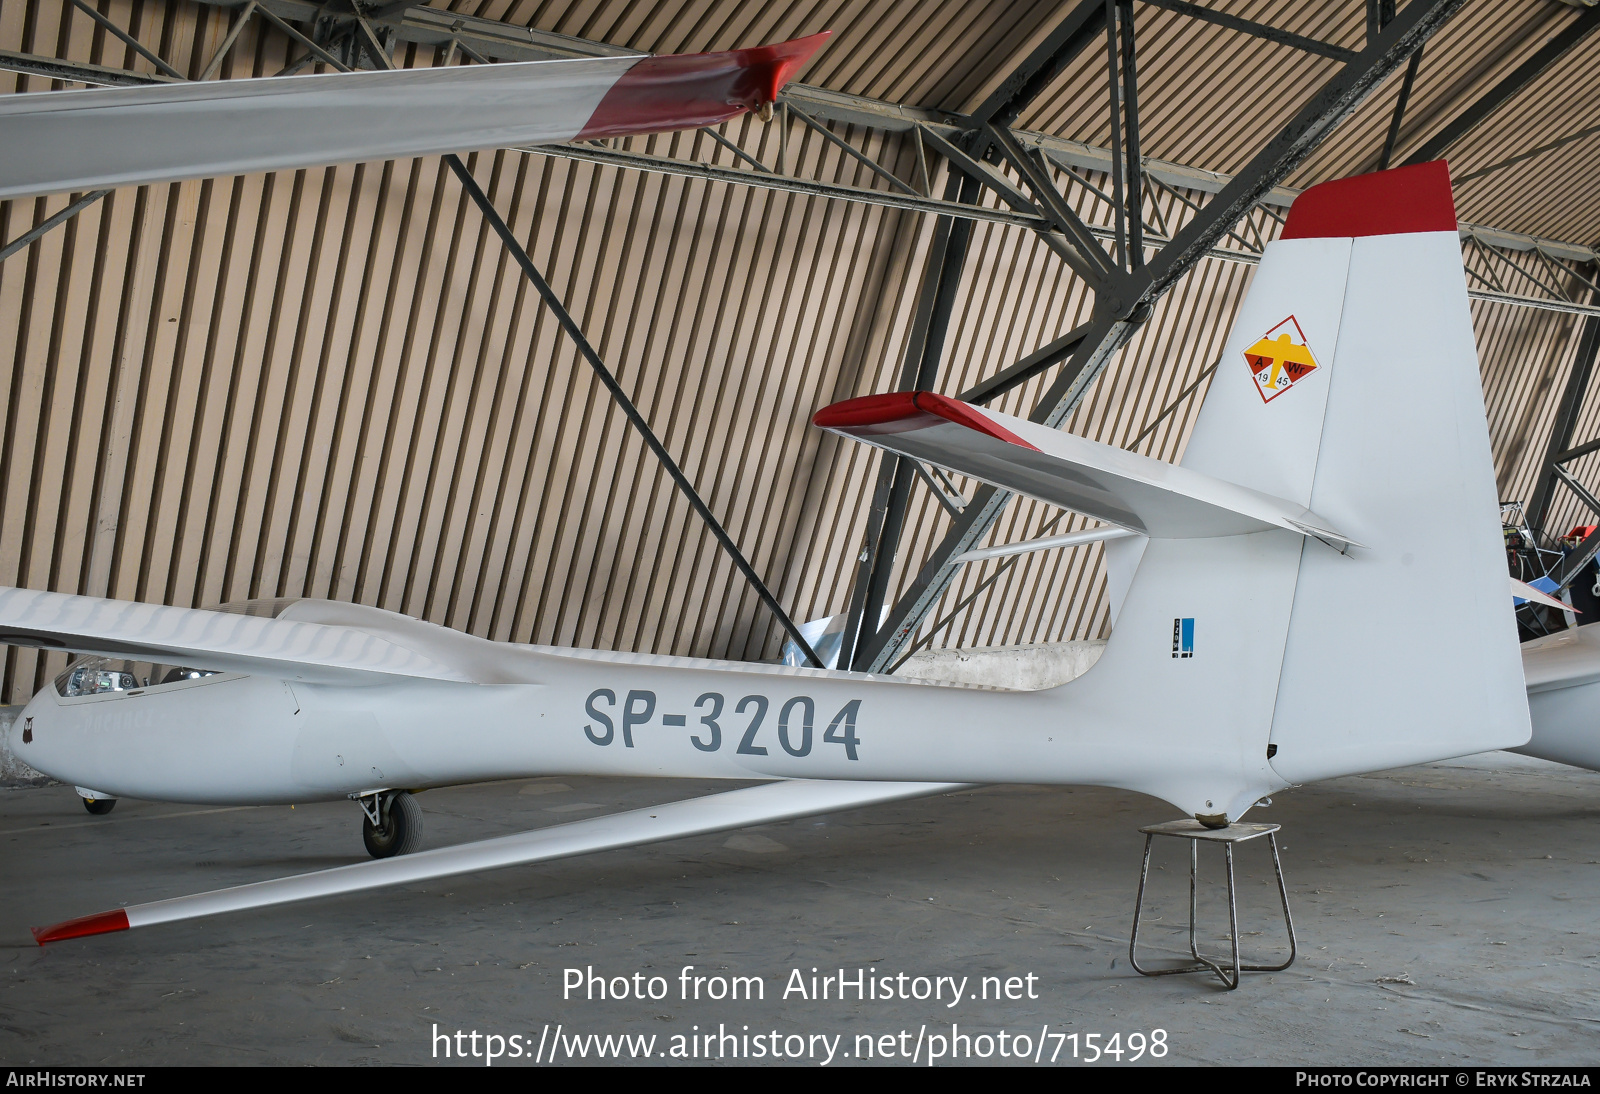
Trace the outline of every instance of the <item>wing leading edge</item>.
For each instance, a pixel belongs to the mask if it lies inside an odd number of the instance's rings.
[[[1246,534],[1279,528],[1342,545],[1361,546],[1301,505],[1194,471],[928,392],[904,392],[853,399],[826,407],[812,418],[818,427],[920,460],[1158,539],[1211,538]]]
[[[640,55],[159,84],[139,87],[33,93],[0,97],[0,146],[28,152],[0,157],[0,199],[201,178],[694,128],[718,123],[773,103],[780,88],[832,33],[824,32],[793,41],[727,52],[649,57]]]
[[[181,665],[312,683],[371,684],[413,679],[471,683],[472,677],[402,645],[353,627],[250,616],[14,588],[0,588],[0,643]]]
[[[785,780],[481,841],[120,908],[33,930],[39,944],[167,922],[550,860],[902,800],[963,789],[966,784]]]

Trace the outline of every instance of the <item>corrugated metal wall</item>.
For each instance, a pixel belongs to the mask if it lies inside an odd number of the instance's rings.
[[[306,595],[373,603],[495,638],[740,658],[774,656],[780,634],[570,347],[436,159],[122,190],[0,266],[0,583],[195,606],[251,596]],[[798,618],[842,611],[874,477],[874,453],[823,437],[806,423],[816,407],[890,386],[903,354],[933,224],[913,214],[505,152],[473,157],[474,172],[715,511]],[[802,78],[838,90],[952,108],[970,106],[1048,29],[1058,5],[1015,2],[757,4],[456,3],[462,11],[660,52],[724,48],[834,27],[839,35]],[[1147,152],[1221,170],[1237,168],[1331,64],[1139,6]],[[1205,385],[1176,400],[1214,360],[1249,279],[1251,267],[1208,259],[1173,290],[1067,424],[1075,432],[1170,459],[1180,455]],[[1028,232],[981,223],[975,231],[939,387],[954,394],[1078,324],[1089,308],[1083,289]],[[931,618],[923,639],[942,646],[1031,642],[1100,634],[1106,624],[1099,550],[1086,548],[970,567]],[[1480,304],[1475,311],[1503,488],[1521,489],[1572,357],[1575,325],[1566,317]],[[1428,52],[1417,110],[1469,97],[1528,54],[1568,13],[1550,3],[1510,14],[1476,0]],[[147,65],[58,0],[2,0],[0,47],[149,70]],[[101,9],[192,74],[227,30],[227,13],[178,0],[106,0]],[[1468,192],[1462,215],[1504,228],[1586,239],[1595,209],[1520,207],[1515,182],[1543,173],[1513,169]],[[1098,59],[1085,56],[1022,122],[1087,141],[1104,141],[1105,89]],[[1358,4],[1229,4],[1239,14],[1359,46]],[[1298,182],[1366,167],[1387,123],[1391,87],[1348,124]],[[222,76],[271,75],[286,63],[283,36],[247,30]],[[867,169],[796,128],[790,146],[821,178],[872,186]],[[910,574],[944,529],[943,510],[916,492],[900,580]],[[1012,507],[991,536],[996,543],[1076,526],[1044,505]],[[22,699],[60,660],[10,650],[3,699]],[[0,239],[10,239],[67,203],[63,198],[0,204]],[[773,162],[778,125],[735,122],[742,143]],[[713,156],[704,136],[634,141],[641,148]],[[868,142],[910,179],[914,159],[896,139]],[[1505,132],[1472,153],[1481,167],[1521,140]],[[1020,412],[1040,394],[1041,378],[996,404]],[[0,90],[45,90],[48,81],[0,75]],[[1104,223],[1108,211],[1071,186],[1084,217]],[[1188,213],[1167,193],[1156,199],[1169,224]],[[431,65],[435,52],[407,47],[400,64]],[[1574,112],[1597,93],[1583,82]]]

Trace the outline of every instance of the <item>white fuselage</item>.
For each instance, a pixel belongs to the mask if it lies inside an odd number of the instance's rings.
[[[285,803],[334,800],[373,789],[429,787],[549,774],[758,779],[778,778],[1103,784],[1177,797],[1185,788],[1152,784],[1149,751],[1090,715],[1095,706],[1088,678],[1059,688],[1026,693],[941,685],[860,674],[664,657],[509,646],[554,683],[486,685],[420,681],[364,686],[314,684],[227,673],[154,687],[67,698],[48,685],[27,706],[12,728],[12,751],[49,776],[110,795],[193,803]],[[1522,753],[1600,770],[1599,682],[1530,695],[1534,734]],[[1187,795],[1191,812],[1207,807],[1197,794],[1225,792],[1226,777],[1197,749]],[[1067,702],[1076,687],[1087,703]]]
[[[1090,684],[1098,669],[1061,688],[1029,693],[943,685],[863,674],[701,660],[507,646],[548,684],[469,684],[419,680],[368,686],[314,684],[227,673],[161,686],[70,698],[48,685],[29,703],[11,731],[18,758],[52,777],[110,795],[199,803],[283,803],[331,800],[384,787],[414,789],[507,778],[562,774],[752,779],[792,778],[903,781],[1070,783],[1112,785],[1155,793],[1191,812],[1222,811],[1224,792],[1232,799],[1277,788],[1264,761],[1240,783],[1240,757],[1222,757],[1201,738],[1146,741],[1115,710]],[[1153,748],[1170,762],[1152,765]]]

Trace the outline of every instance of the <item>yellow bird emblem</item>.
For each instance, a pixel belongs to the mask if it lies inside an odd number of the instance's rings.
[[[1318,368],[1318,364],[1295,318],[1291,316],[1244,350],[1244,356],[1264,401],[1269,401],[1286,390]]]

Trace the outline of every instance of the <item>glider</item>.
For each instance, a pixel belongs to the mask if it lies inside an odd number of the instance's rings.
[[[1540,675],[1533,724],[1507,588],[1490,449],[1447,170],[1439,162],[1322,184],[1297,199],[1280,240],[1268,245],[1181,464],[1176,468],[926,392],[865,397],[818,411],[817,426],[1094,516],[1144,538],[1104,656],[1078,680],[1035,693],[946,685],[861,673],[490,642],[375,608],[307,599],[250,602],[209,610],[138,605],[58,593],[0,589],[0,642],[87,653],[30,701],[11,732],[17,757],[100,805],[121,795],[212,804],[356,800],[375,861],[102,913],[36,931],[47,941],[670,838],[990,783],[1096,784],[1152,794],[1211,827],[1235,822],[1263,796],[1293,783],[1508,747],[1543,748],[1541,698],[1600,687],[1600,642],[1563,637],[1528,654]],[[497,839],[416,853],[416,790],[504,778],[577,774],[735,779],[763,785]],[[1377,638],[1423,577],[1454,592],[1433,605],[1433,628],[1451,639],[1392,648]],[[1294,332],[1282,359],[1317,365],[1262,369],[1259,342],[1280,329]],[[578,105],[564,125],[581,134],[594,109]]]

